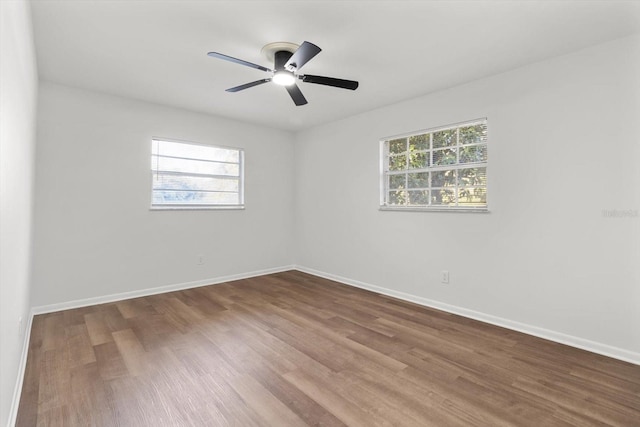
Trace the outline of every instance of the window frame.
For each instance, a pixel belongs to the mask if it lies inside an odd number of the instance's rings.
[[[489,131],[487,117],[475,119],[429,128],[391,136],[384,137],[379,140],[379,187],[380,193],[379,210],[384,211],[444,212],[473,213],[489,213],[489,165],[488,161],[489,141],[488,135]],[[396,175],[403,175],[407,176],[411,173],[436,172],[440,170],[457,170],[483,166],[486,174],[485,197],[486,203],[482,206],[416,205],[390,205],[388,200],[389,188],[389,176]],[[487,136],[484,142],[469,144],[465,146],[485,146],[487,156],[485,162],[477,162],[460,164],[460,151],[456,148],[456,164],[433,166],[433,152],[447,147],[433,147],[433,135],[429,140],[429,147],[423,151],[429,154],[428,166],[417,169],[410,169],[407,161],[407,168],[397,171],[386,170],[389,158],[393,157],[388,151],[388,143],[395,140],[450,130],[456,129],[480,124],[485,125]],[[460,148],[459,132],[457,132],[456,143],[453,147]],[[431,203],[431,178],[429,178],[428,188],[429,192],[429,200]],[[456,182],[455,190],[459,188]]]
[[[152,163],[150,170],[150,174],[151,178],[150,183],[150,210],[155,211],[190,210],[245,210],[245,191],[244,187],[245,183],[245,155],[244,148],[197,142],[183,140],[156,136],[151,136],[150,159]],[[183,144],[195,146],[200,146],[220,149],[238,151],[238,196],[239,204],[154,204],[153,200],[154,184],[153,179],[157,170],[153,165],[153,145],[156,141],[161,142],[166,142]],[[198,176],[195,174],[183,173],[186,176]],[[200,159],[206,161],[211,161],[204,159]]]

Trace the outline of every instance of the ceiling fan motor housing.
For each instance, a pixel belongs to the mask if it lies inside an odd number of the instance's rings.
[[[289,71],[285,69],[285,65],[294,53],[287,51],[281,50],[274,53],[274,69],[277,73],[277,71]],[[294,65],[296,64],[291,64]]]

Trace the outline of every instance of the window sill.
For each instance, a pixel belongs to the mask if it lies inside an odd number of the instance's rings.
[[[490,213],[489,208],[468,208],[460,207],[450,208],[442,207],[444,208],[434,207],[402,207],[380,206],[378,210],[382,211],[423,212],[436,212],[443,213],[441,212],[456,213]]]
[[[175,211],[188,210],[186,211],[198,210],[202,211],[203,210],[245,210],[245,205],[235,205],[233,206],[152,206],[148,209],[151,211]]]

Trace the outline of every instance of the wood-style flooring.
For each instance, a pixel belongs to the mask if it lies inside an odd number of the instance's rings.
[[[640,426],[640,366],[634,365],[462,317],[408,303],[299,272],[292,271],[239,281],[35,316],[33,325],[17,426],[409,426]]]

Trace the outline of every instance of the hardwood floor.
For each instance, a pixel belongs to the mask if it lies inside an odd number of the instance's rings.
[[[302,273],[292,271],[245,280],[36,316],[33,322],[26,372],[18,416],[17,426],[306,426],[588,426],[595,425],[640,426],[640,366],[630,364],[443,312],[418,306]]]

